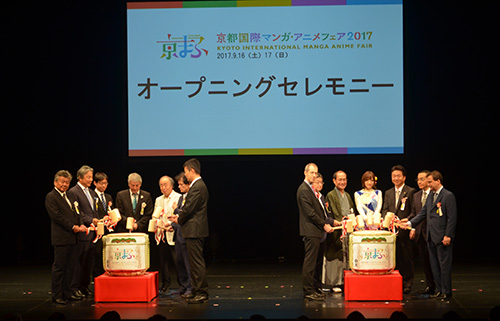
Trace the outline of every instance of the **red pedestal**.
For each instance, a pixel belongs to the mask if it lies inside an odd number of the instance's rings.
[[[139,276],[111,276],[104,274],[94,279],[95,285],[94,294],[96,302],[149,302],[158,295],[158,272],[154,271],[155,272],[147,272],[143,275]]]
[[[351,271],[344,271],[344,284],[345,300],[358,301],[398,301],[403,299],[402,277],[397,270],[385,275],[360,275],[356,274]]]

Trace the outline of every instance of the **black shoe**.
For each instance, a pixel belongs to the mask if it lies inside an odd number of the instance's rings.
[[[77,290],[73,295],[77,296],[83,298],[81,299],[85,298],[85,294],[80,290]]]
[[[304,295],[304,299],[312,301],[321,301],[325,300],[325,295],[319,293],[313,292],[315,293],[306,294]]]
[[[419,291],[420,294],[424,294],[433,295],[435,291],[435,289],[430,287],[427,287],[423,290]]]
[[[195,296],[186,300],[187,303],[192,304],[203,303],[208,301],[208,295],[204,294],[196,294]]]
[[[83,296],[78,295],[78,291],[76,292],[72,295],[71,295],[69,299],[72,300],[81,300],[85,297]]]
[[[164,286],[162,286],[159,291],[162,293],[167,293],[169,288],[170,287]]]
[[[410,287],[406,287],[404,288],[403,289],[403,294],[409,294],[411,292],[411,288]]]
[[[79,291],[86,297],[89,296],[93,293],[87,288],[84,289]]]
[[[441,298],[443,294],[442,293],[438,291],[439,292],[437,292],[434,294],[430,295],[430,298],[434,298],[439,299]]]
[[[54,299],[52,300],[54,304],[55,303],[61,305],[66,305],[67,303],[65,300],[61,299]]]
[[[195,295],[190,291],[189,290],[185,292],[180,295],[182,298],[189,299],[194,298]]]
[[[451,293],[449,294],[442,294],[440,298],[444,301],[449,300],[452,298],[452,294]]]

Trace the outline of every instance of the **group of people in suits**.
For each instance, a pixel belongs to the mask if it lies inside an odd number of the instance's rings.
[[[321,194],[323,179],[316,164],[308,163],[304,170],[304,181],[297,189],[297,201],[299,213],[299,231],[304,243],[304,258],[302,271],[304,298],[308,300],[325,300],[325,290],[331,290],[326,286],[332,286],[332,292],[342,292],[344,270],[349,268],[348,237],[341,238],[342,231],[333,229],[351,214],[366,216],[369,211],[381,213],[383,218],[390,211],[402,221],[396,240],[396,266],[403,278],[403,293],[410,293],[414,276],[414,247],[418,250],[422,266],[426,276],[426,288],[421,292],[432,297],[445,300],[452,296],[451,281],[452,254],[457,220],[457,209],[455,195],[443,187],[443,177],[440,172],[423,170],[417,176],[418,191],[406,184],[406,169],[400,165],[392,166],[391,171],[391,179],[394,186],[386,191],[383,197],[381,191],[376,188],[377,178],[373,172],[368,171],[363,174],[361,181],[363,188],[355,193],[354,200],[345,190],[347,183],[347,174],[340,170],[333,174],[334,189],[325,196]]]
[[[54,261],[52,267],[52,301],[57,304],[65,304],[69,300],[80,300],[92,294],[89,286],[92,278],[104,273],[102,258],[102,243],[100,239],[96,241],[96,234],[92,227],[97,226],[97,222],[106,216],[110,208],[118,208],[122,218],[113,228],[113,232],[128,232],[126,225],[128,216],[134,218],[132,231],[147,233],[149,223],[155,207],[163,209],[165,214],[162,218],[162,225],[168,232],[174,232],[174,246],[163,242],[159,244],[162,284],[162,290],[167,291],[171,283],[167,263],[168,252],[172,255],[177,270],[180,295],[186,299],[188,303],[199,303],[208,301],[208,287],[206,275],[206,267],[203,254],[204,240],[209,235],[207,209],[209,195],[207,187],[201,177],[201,163],[195,157],[183,163],[183,172],[176,176],[181,194],[174,191],[174,180],[168,176],[161,177],[159,183],[162,194],[153,203],[151,193],[141,189],[142,179],[139,174],[133,173],[128,176],[128,188],[117,193],[114,205],[111,195],[105,192],[108,184],[108,176],[100,171],[94,175],[94,170],[85,164],[77,171],[77,183],[69,189],[72,176],[67,170],[61,170],[56,173],[54,179],[54,189],[47,194],[45,203],[51,222],[51,239],[54,250]],[[96,189],[90,189],[93,183]]]

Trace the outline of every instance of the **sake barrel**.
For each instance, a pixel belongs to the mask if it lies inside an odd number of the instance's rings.
[[[361,274],[388,274],[394,270],[396,262],[396,243],[396,235],[388,231],[372,230],[365,231],[357,231],[350,234],[349,239],[349,266],[354,273]]]
[[[143,233],[112,233],[102,237],[103,243],[103,261],[104,269],[108,275],[123,276],[131,276],[142,275],[148,270],[150,265],[149,238],[147,234]]]

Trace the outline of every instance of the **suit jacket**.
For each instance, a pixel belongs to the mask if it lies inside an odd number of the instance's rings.
[[[437,244],[441,243],[444,236],[451,237],[452,241],[455,237],[455,233],[458,214],[457,211],[456,199],[453,193],[443,188],[437,198],[436,202],[433,202],[434,191],[430,193],[425,204],[419,213],[414,218],[410,220],[412,226],[416,226],[425,219],[427,220],[427,240]]]
[[[139,191],[136,208],[134,212],[129,189],[121,191],[117,193],[116,200],[116,207],[120,212],[122,218],[118,223],[116,227],[116,232],[127,232],[126,226],[126,222],[128,217],[133,217],[136,221],[138,228],[135,232],[140,232],[147,233],[149,222],[151,218],[154,208],[152,199],[150,193],[146,191],[140,190]],[[144,211],[141,210],[144,205]]]
[[[309,185],[305,181],[298,187],[296,195],[299,213],[299,230],[300,236],[316,237],[323,238],[324,227],[326,220],[325,212],[318,199]]]
[[[46,195],[45,206],[48,214],[51,220],[51,239],[52,245],[59,246],[76,244],[77,240],[77,234],[73,233],[72,229],[74,225],[81,226],[81,219],[79,214],[78,216],[73,209],[55,188]]]
[[[102,219],[108,212],[108,206],[109,202],[113,203],[113,200],[111,195],[107,193],[104,193],[105,200],[106,206],[105,204],[106,208],[102,203],[101,199],[99,195],[97,195],[98,199],[97,214],[99,219]]]
[[[396,209],[395,202],[396,196],[394,187],[386,191],[385,194],[383,203],[382,214],[385,218],[386,212],[392,212],[401,219],[406,218],[411,214],[411,210],[413,199],[413,194],[415,193],[415,189],[405,184],[400,194],[398,204]],[[402,206],[403,202],[405,204],[402,210]]]
[[[98,203],[98,199],[97,195],[94,190],[89,188],[89,192],[91,196],[92,202],[94,207],[92,207],[87,197],[81,187],[78,184],[69,189],[67,195],[73,205],[76,200],[78,203],[78,209],[83,223],[87,228],[92,224],[93,219],[99,217],[96,210],[96,203]],[[92,241],[95,237],[95,231],[90,231],[87,236],[86,233],[78,233],[78,240],[88,241]]]
[[[186,242],[182,234],[181,228],[180,224],[172,223],[173,228],[174,226],[175,234],[175,239],[176,245],[179,244],[185,244]],[[174,214],[179,214],[184,204],[184,198],[185,194],[183,194],[179,197],[177,207],[174,211]]]
[[[209,236],[209,231],[207,210],[209,195],[208,190],[203,180],[200,178],[193,183],[185,197],[186,199],[183,207],[179,210],[179,214],[178,222],[181,227],[181,231],[184,238],[204,238]]]
[[[421,202],[423,192],[424,191],[420,190],[413,195],[412,208],[410,216],[408,216],[408,220],[410,220],[416,216],[421,210],[423,206]],[[418,241],[422,236],[426,241],[427,239],[427,223],[425,219],[421,222],[421,223],[416,226],[414,226],[415,230],[415,240]],[[428,198],[431,193],[429,190],[429,193]]]

